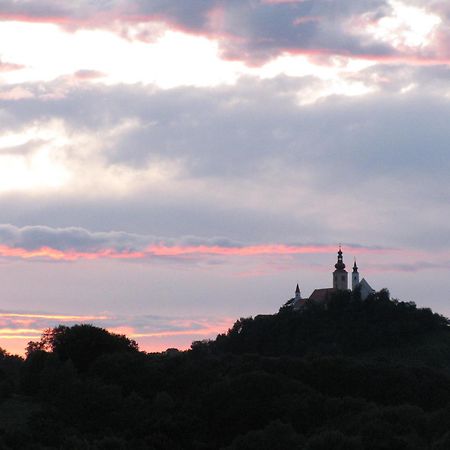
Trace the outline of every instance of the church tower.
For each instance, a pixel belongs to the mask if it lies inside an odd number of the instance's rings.
[[[298,284],[297,284],[295,292],[295,300],[297,300],[301,299],[301,294],[300,289]]]
[[[359,275],[358,268],[356,263],[356,259],[355,258],[354,262],[352,274],[352,290],[355,290],[359,283]]]
[[[343,253],[339,245],[338,258],[337,262],[335,265],[335,269],[336,269],[333,273],[333,288],[337,290],[348,290],[348,274],[344,267],[346,267],[343,261]]]

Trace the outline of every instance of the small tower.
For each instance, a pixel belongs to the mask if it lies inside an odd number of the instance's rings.
[[[357,264],[355,258],[354,262],[352,274],[352,290],[355,290],[356,288],[359,284],[359,274]]]
[[[339,247],[337,264],[336,262],[335,267],[336,270],[333,273],[333,288],[337,290],[348,290],[348,274],[344,267],[346,267],[343,261],[343,253],[340,245]]]
[[[299,287],[299,285],[297,284],[295,292],[295,300],[300,300],[301,298],[301,293]]]

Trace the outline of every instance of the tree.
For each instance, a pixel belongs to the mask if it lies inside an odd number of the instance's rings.
[[[103,354],[127,352],[134,352],[138,351],[138,346],[136,342],[123,335],[108,332],[107,330],[88,324],[82,324],[69,327],[61,325],[55,328],[45,330],[42,335],[40,341],[34,342],[30,342],[27,347],[27,357],[36,352],[40,351],[51,352],[57,356],[60,360],[65,361],[70,359],[78,370],[83,371],[87,369],[93,361]]]

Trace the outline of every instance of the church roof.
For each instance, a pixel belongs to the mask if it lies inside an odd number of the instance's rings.
[[[330,298],[331,294],[336,291],[335,290],[334,288],[323,288],[319,289],[315,289],[309,298],[309,299],[318,303],[322,303],[327,302]]]
[[[298,298],[300,299],[294,299],[292,303],[292,306],[294,310],[298,310],[302,308],[305,304],[307,300],[308,299],[304,299]]]
[[[371,291],[375,292],[375,291],[365,279],[364,277],[360,282],[359,285],[360,286],[365,288]]]
[[[361,295],[361,299],[363,300],[367,299],[367,297],[371,294],[376,292],[364,278],[358,283],[357,288],[358,289],[359,289]]]

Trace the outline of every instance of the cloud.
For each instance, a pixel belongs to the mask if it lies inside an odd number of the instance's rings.
[[[5,62],[0,59],[0,73],[3,72],[7,72],[19,70],[23,68],[24,68],[24,66],[20,64],[11,63]]]
[[[101,72],[94,70],[82,69],[84,70],[79,70],[73,74],[75,79],[84,80],[93,80],[101,78],[105,76],[105,74]]]
[[[259,64],[286,52],[313,55],[353,55],[357,57],[375,57],[392,55],[409,57],[414,55],[418,58],[427,57],[426,51],[395,47],[396,36],[404,33],[405,26],[391,28],[396,35],[391,39],[382,39],[380,33],[367,33],[368,23],[378,27],[384,18],[391,22],[396,18],[395,5],[402,3],[384,0],[342,1],[338,5],[326,0],[285,1],[219,0],[193,0],[188,3],[180,0],[157,0],[145,2],[117,0],[108,2],[92,2],[85,0],[75,3],[65,3],[49,0],[39,2],[27,1],[17,2],[6,0],[2,5],[0,17],[4,20],[30,21],[59,24],[69,30],[81,28],[106,28],[125,36],[133,35],[139,38],[153,40],[162,31],[154,29],[154,23],[164,23],[170,28],[210,37],[218,41],[225,57]],[[417,2],[425,18],[425,12],[445,14],[439,4],[430,7],[422,2]],[[437,47],[433,51],[437,59],[441,56]],[[126,30],[138,26],[134,34]]]
[[[236,85],[202,89],[184,88],[163,91],[150,86],[86,86],[74,88],[60,82],[25,86],[35,96],[27,99],[0,101],[3,117],[0,128],[23,136],[30,125],[42,131],[55,120],[59,125],[51,128],[49,143],[63,142],[55,147],[55,154],[70,170],[71,180],[55,195],[40,195],[39,209],[35,207],[36,199],[27,194],[2,193],[2,210],[7,222],[19,225],[47,224],[53,228],[75,226],[88,229],[103,229],[106,216],[110,228],[145,235],[180,237],[191,234],[214,237],[224,235],[238,242],[278,242],[281,234],[285,241],[323,242],[323,236],[332,236],[331,241],[363,242],[391,246],[439,245],[439,236],[448,235],[448,172],[447,143],[450,138],[447,123],[450,118],[449,103],[445,96],[447,69],[434,67],[415,69],[377,67],[368,68],[360,76],[374,81],[376,94],[356,97],[334,96],[305,105],[297,101],[317,80],[280,77],[271,80],[241,79]],[[45,93],[59,90],[65,93],[49,99]],[[34,146],[32,132],[26,148],[30,152]],[[406,92],[401,91],[412,82],[416,87]],[[433,232],[429,231],[433,217]],[[129,243],[131,249],[141,250]]]
[[[20,228],[12,225],[0,225],[0,255],[4,257],[11,257],[25,259],[43,259],[63,261],[72,261],[80,259],[143,259],[155,257],[160,258],[179,258],[204,256],[237,257],[255,257],[267,255],[290,255],[328,253],[333,252],[335,246],[325,245],[283,244],[244,244],[225,238],[203,238],[191,236],[181,237],[174,239],[112,231],[108,232],[93,232],[80,228],[73,227],[56,229],[44,226],[29,226]],[[390,251],[379,247],[370,248],[360,245],[347,246],[357,253],[364,251],[376,253]]]
[[[187,88],[162,91],[135,86],[125,87],[95,87],[66,91],[65,97],[52,99],[26,99],[1,103],[8,113],[10,125],[52,117],[64,120],[64,125],[73,137],[81,131],[101,130],[105,133],[111,133],[111,139],[102,142],[101,154],[113,165],[127,165],[136,169],[166,161],[175,172],[178,167],[196,176],[209,175],[245,176],[256,173],[274,159],[298,165],[299,170],[315,162],[322,171],[336,168],[331,159],[335,148],[340,147],[341,157],[338,162],[342,167],[357,164],[361,170],[389,170],[389,166],[403,170],[416,164],[416,157],[425,157],[419,151],[431,130],[435,140],[434,152],[423,160],[427,164],[435,164],[435,154],[445,152],[446,128],[436,124],[436,120],[445,120],[449,113],[447,102],[436,93],[413,92],[407,96],[390,91],[360,98],[335,97],[310,105],[300,106],[297,100],[310,86],[307,81],[280,77],[274,80],[258,81],[248,78],[231,87],[196,89]],[[402,165],[393,164],[399,145],[414,158],[403,155]],[[421,108],[425,103],[440,115],[422,117]],[[386,128],[394,140],[380,143]],[[410,119],[416,123],[410,133],[400,132],[408,127]],[[128,121],[131,126],[118,128]],[[8,125],[8,118],[4,118],[4,127]],[[364,153],[355,153],[358,147]]]
[[[399,272],[414,273],[426,271],[447,271],[450,267],[450,260],[445,260],[445,255],[442,261],[438,256],[438,260],[433,261],[431,256],[429,261],[425,261],[421,260],[412,262],[395,262],[388,264],[370,264],[367,270],[370,272],[381,272],[385,273],[390,272]]]

